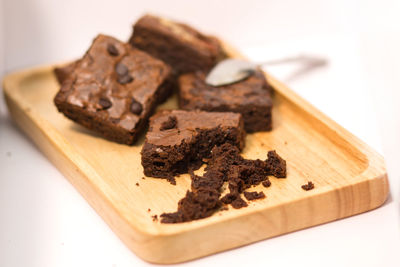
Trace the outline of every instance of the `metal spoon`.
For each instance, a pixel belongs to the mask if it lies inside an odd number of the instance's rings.
[[[303,55],[299,55],[299,56],[257,63],[246,61],[246,60],[230,58],[221,61],[210,71],[205,80],[207,84],[215,87],[232,84],[240,81],[245,79],[251,75],[255,72],[257,68],[268,65],[274,65],[297,62],[305,65],[308,69],[322,66],[327,64],[327,59],[321,58],[314,56]]]

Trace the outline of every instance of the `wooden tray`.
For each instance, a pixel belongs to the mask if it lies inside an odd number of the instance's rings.
[[[59,87],[52,72],[53,66],[45,66],[9,74],[4,80],[4,92],[10,113],[17,123],[51,161],[69,180],[128,247],[144,260],[156,263],[175,263],[189,260],[304,228],[339,219],[373,209],[384,203],[388,194],[388,181],[382,157],[358,139],[317,110],[281,83],[267,75],[268,80],[276,89],[273,114],[274,128],[272,132],[262,132],[248,135],[243,153],[246,158],[265,158],[268,150],[275,149],[288,163],[288,179],[271,178],[272,185],[269,189],[260,186],[255,189],[265,191],[266,199],[251,202],[249,207],[237,210],[231,209],[219,212],[208,218],[192,222],[172,225],[153,222],[151,215],[175,211],[179,200],[190,186],[190,179],[188,175],[177,177],[177,185],[173,186],[163,179],[143,178],[140,153],[144,137],[134,146],[120,145],[106,140],[67,119],[57,111],[52,101]],[[310,180],[314,182],[316,189],[305,192],[300,186]],[[176,98],[172,98],[160,108],[176,108]]]

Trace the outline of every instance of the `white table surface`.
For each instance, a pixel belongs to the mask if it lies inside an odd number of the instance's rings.
[[[0,109],[0,266],[150,266],[128,250],[103,221],[64,177],[43,155],[35,146],[13,123],[1,102]],[[249,262],[268,266],[400,266],[398,253],[400,248],[399,229],[398,180],[399,168],[394,167],[390,178],[392,194],[383,206],[375,210],[359,215],[266,240],[183,264],[181,266],[249,266]],[[361,64],[362,60],[358,54],[359,40],[352,35],[332,35],[311,37],[297,42],[272,46],[244,47],[243,51],[254,60],[258,60],[293,55],[299,52],[307,52],[325,57],[330,61],[328,66],[308,73],[296,79],[288,79],[296,66],[276,67],[267,69],[279,78],[285,81],[297,92],[329,116],[373,147],[382,154],[385,150],[385,141],[381,142],[380,129],[386,130],[393,126],[379,127],[376,118],[382,111],[375,112],[374,93],[367,88],[370,81],[368,72],[363,71]],[[388,158],[400,155],[387,153]]]

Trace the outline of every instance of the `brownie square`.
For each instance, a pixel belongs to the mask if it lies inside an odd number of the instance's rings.
[[[180,110],[165,110],[159,112],[150,118],[150,126],[141,152],[142,156],[142,165],[146,176],[165,178],[170,178],[177,174],[186,173],[190,169],[194,170],[200,167],[203,159],[211,157],[210,151],[214,146],[228,143],[242,149],[244,145],[245,132],[243,128],[243,123],[241,115],[237,113],[223,112],[186,111]]]
[[[82,125],[99,133],[106,138],[116,142],[130,145],[134,143],[139,132],[144,128],[148,118],[158,103],[164,100],[171,92],[171,68],[161,61],[112,37],[99,35],[84,56],[78,61],[72,72],[62,85],[54,100],[56,106],[64,115]]]
[[[171,66],[178,73],[191,72],[197,70],[202,70],[206,71],[211,69],[218,61],[226,57],[225,53],[222,48],[217,38],[203,34],[187,25],[169,20],[165,18],[157,17],[149,15],[145,15],[137,21],[133,28],[134,30],[129,42],[134,46],[164,61]]]
[[[230,85],[215,87],[207,85],[205,81],[206,73],[198,71],[193,73],[184,74],[180,76],[178,80],[179,88],[179,105],[181,109],[188,110],[194,110],[198,109],[206,111],[214,111],[225,112],[227,111],[241,113],[244,120],[244,127],[247,132],[268,131],[272,129],[272,97],[271,99],[272,88],[267,82],[263,73],[261,70],[257,70],[254,74],[242,81]]]

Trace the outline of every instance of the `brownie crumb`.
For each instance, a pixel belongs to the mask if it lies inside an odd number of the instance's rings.
[[[137,181],[136,186],[139,186],[139,183]]]
[[[233,208],[238,209],[245,207],[249,206],[248,205],[240,196],[236,198],[231,204]]]
[[[231,204],[239,195],[240,194],[229,193],[227,194],[223,197],[221,199],[222,203],[227,204]]]
[[[140,178],[143,180],[145,180],[145,177]]]
[[[174,176],[171,176],[166,178],[169,183],[173,185],[176,185],[176,180]]]
[[[150,212],[151,212],[151,209],[149,207],[147,211]]]
[[[266,160],[267,168],[269,172],[269,173],[278,178],[286,178],[286,161],[279,156],[276,152],[275,150],[268,152],[268,159]]]
[[[169,116],[167,120],[162,123],[160,129],[162,131],[172,129],[177,127],[177,117],[175,116]]]
[[[223,173],[220,172],[216,170],[209,170],[202,176],[198,176],[193,173],[193,171],[191,171],[191,181],[192,179],[191,187],[193,191],[200,190],[198,189],[205,188],[209,188],[213,189],[218,190],[222,187],[224,181],[223,178]]]
[[[302,189],[306,191],[308,191],[314,189],[314,184],[310,181],[308,181],[308,183],[301,186]]]
[[[262,185],[267,188],[271,186],[271,183],[269,179],[265,180],[267,181],[262,182]]]
[[[158,221],[158,215],[154,215],[150,217],[152,217],[153,222]]]
[[[261,199],[265,198],[265,194],[262,192],[244,192],[244,195],[247,200],[252,200]]]

